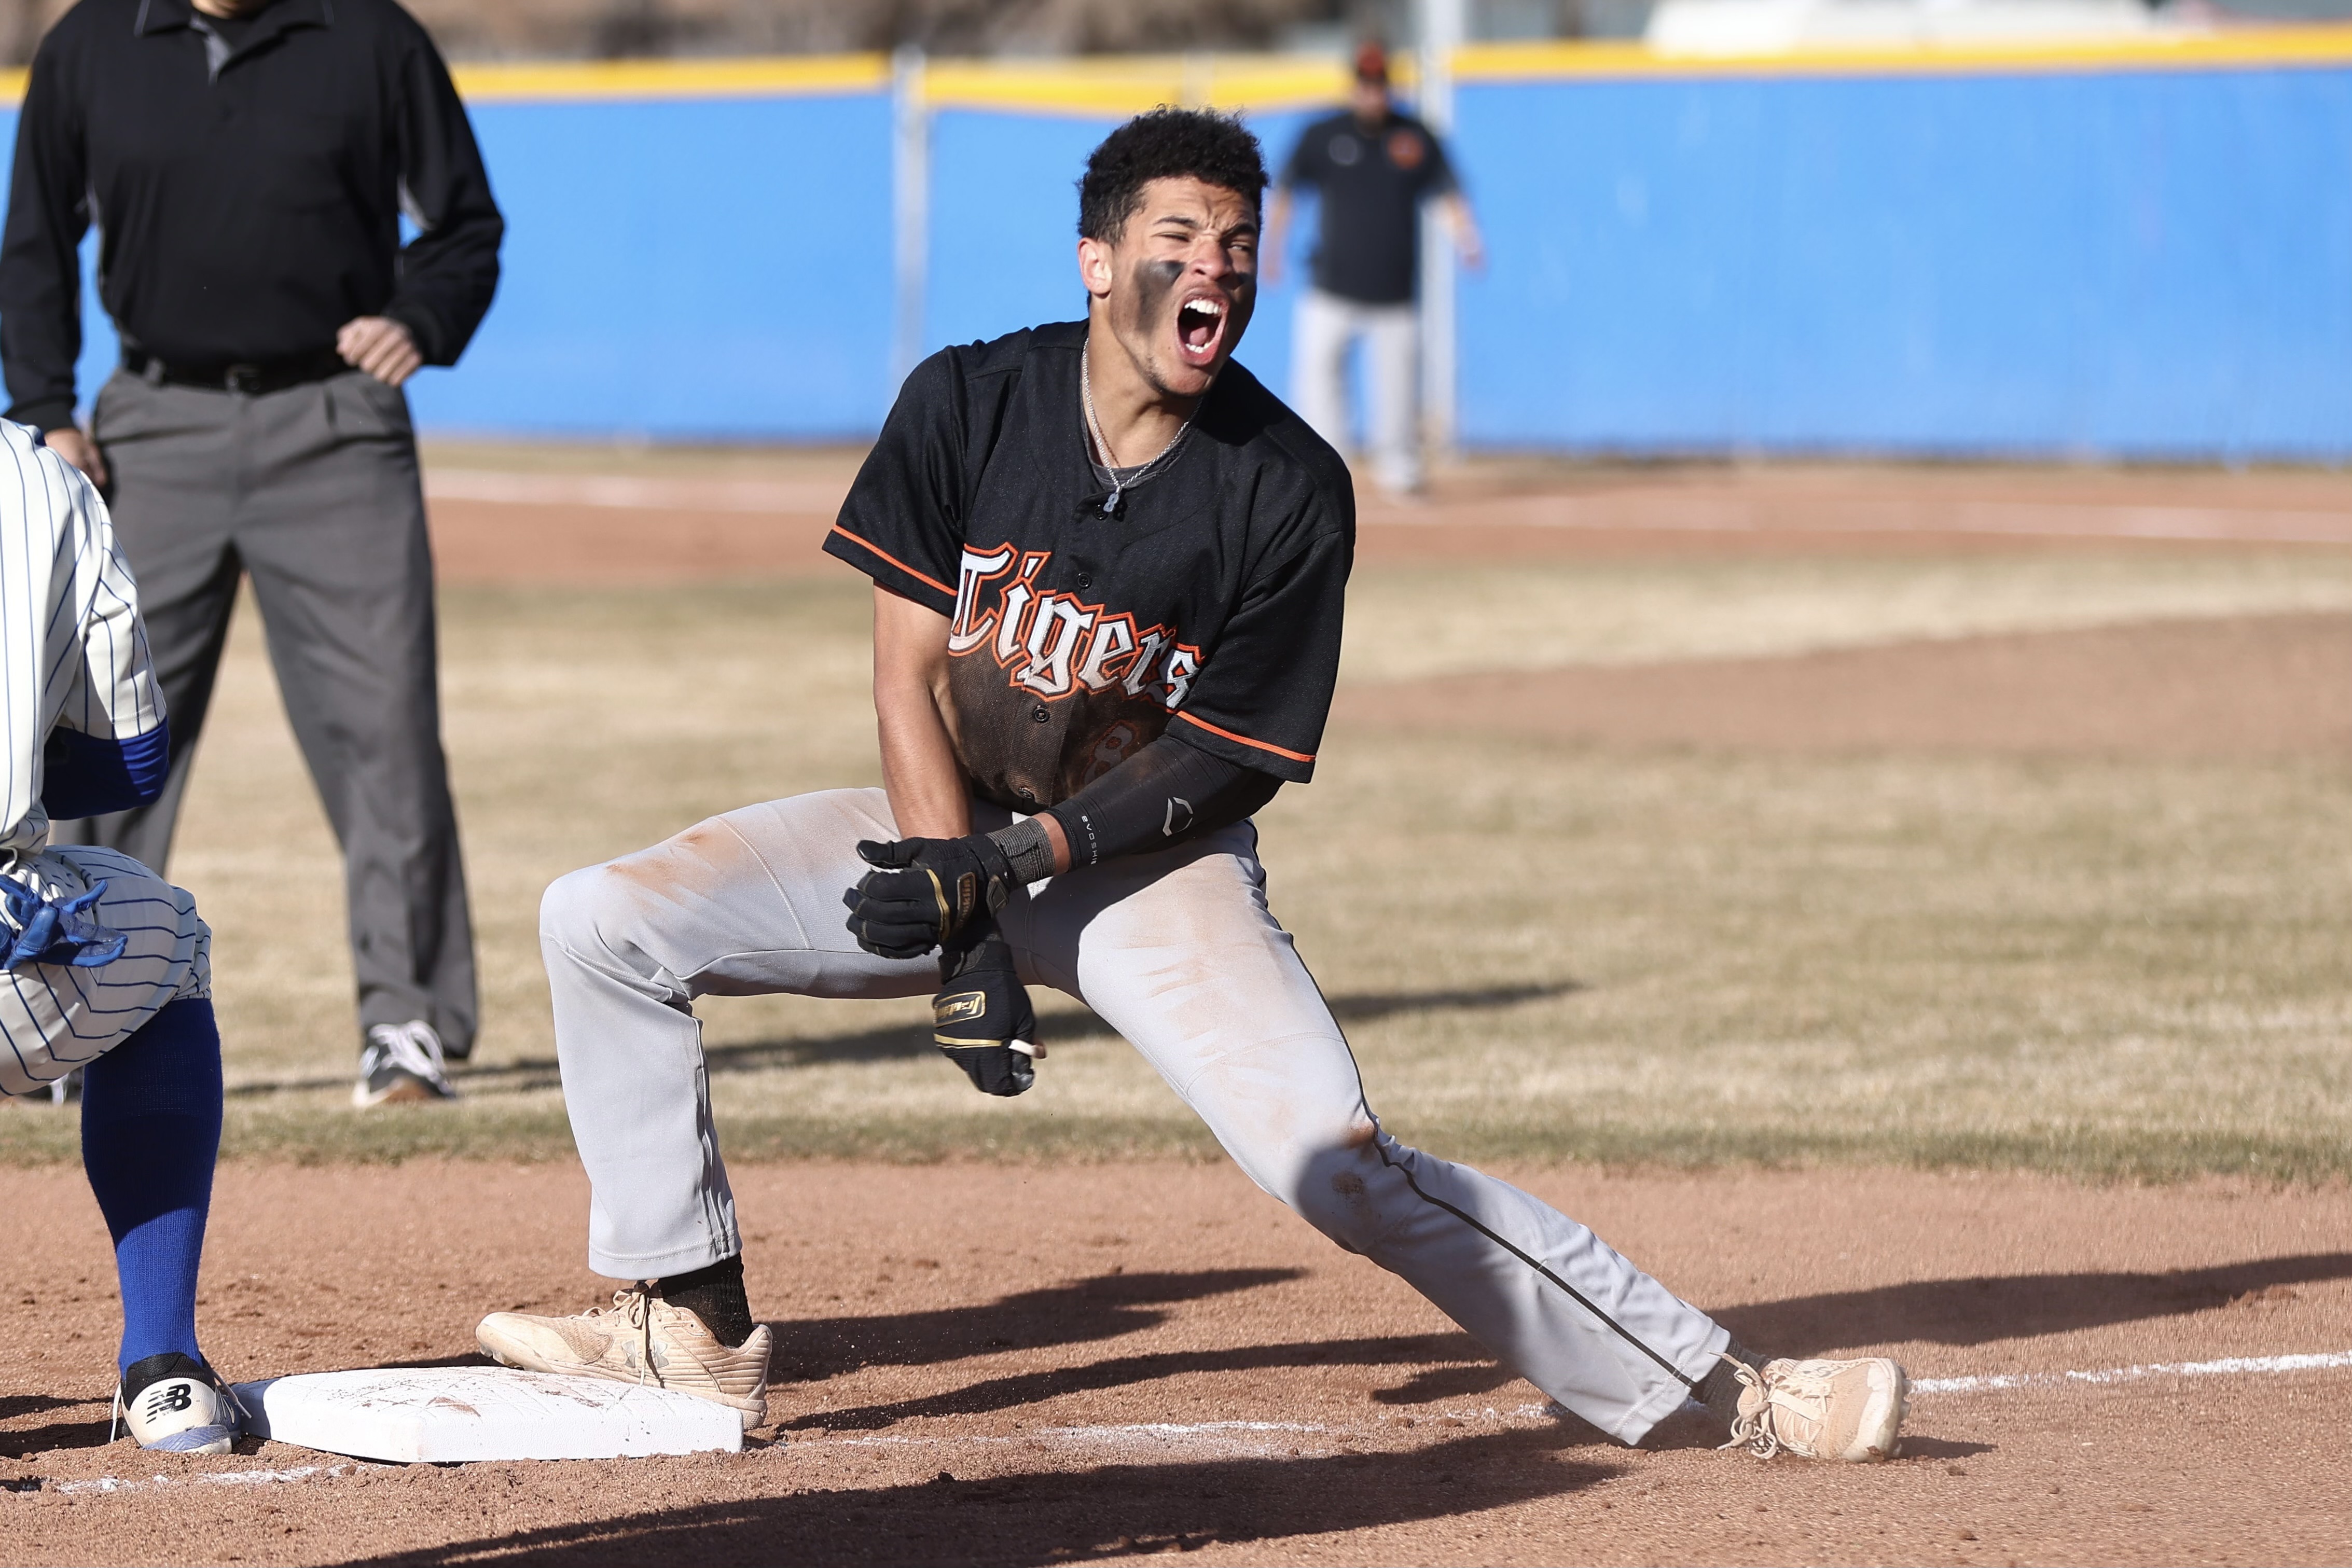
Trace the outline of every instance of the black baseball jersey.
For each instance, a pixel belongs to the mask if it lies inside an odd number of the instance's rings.
[[[1321,197],[1319,227],[1312,261],[1318,288],[1360,303],[1401,304],[1414,298],[1417,278],[1420,204],[1425,198],[1454,191],[1456,182],[1441,142],[1412,116],[1393,113],[1379,128],[1368,128],[1350,112],[1342,112],[1313,122],[1305,129],[1280,178],[1284,187],[1313,186]]]
[[[909,376],[824,546],[891,591],[950,615],[950,689],[959,753],[977,793],[1015,811],[1056,804],[1165,731],[1202,750],[1293,782],[1310,779],[1338,670],[1345,582],[1353,559],[1354,509],[1349,472],[1333,451],[1238,363],[1223,369],[1169,464],[1120,495],[1115,512],[1089,454],[1079,391],[1084,322],[1050,325],[934,354]]]

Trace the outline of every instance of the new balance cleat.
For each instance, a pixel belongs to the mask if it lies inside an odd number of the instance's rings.
[[[421,1019],[404,1024],[374,1026],[368,1030],[360,1059],[359,1078],[352,1093],[355,1106],[365,1108],[389,1103],[447,1101],[457,1096],[446,1075],[444,1048],[435,1029]]]
[[[1726,1356],[1742,1387],[1728,1448],[1746,1447],[1763,1458],[1783,1450],[1798,1456],[1861,1463],[1887,1459],[1899,1454],[1901,1424],[1907,1413],[1907,1377],[1892,1359],[1815,1360],[1773,1360],[1760,1371]]]
[[[764,1324],[756,1327],[741,1347],[729,1347],[717,1339],[692,1311],[672,1305],[641,1287],[616,1291],[611,1306],[568,1317],[540,1316],[507,1312],[488,1314],[477,1330],[481,1350],[501,1364],[526,1370],[656,1385],[709,1399],[738,1410],[746,1432],[763,1423],[772,1333]]]
[[[243,1412],[235,1397],[202,1362],[180,1353],[167,1353],[138,1361],[124,1373],[116,1397],[117,1416],[142,1448],[185,1453],[226,1454],[242,1429]]]

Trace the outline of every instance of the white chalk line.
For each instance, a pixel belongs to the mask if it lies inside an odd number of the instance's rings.
[[[1359,515],[1361,524],[1454,527],[1476,526],[1574,531],[1745,534],[1794,533],[1864,535],[1940,534],[2307,544],[2352,544],[2352,513],[2315,509],[2174,507],[2093,503],[1958,503],[1940,511],[1895,504],[1871,512],[1849,506],[1794,523],[1766,517],[1739,503],[1685,503],[1664,514],[1640,499],[1631,502],[1534,497],[1526,499],[1469,504],[1450,517],[1437,518],[1420,509],[1367,507]]]
[[[1265,1438],[1296,1437],[1345,1439],[1365,1434],[1366,1429],[1314,1423],[1227,1420],[1194,1423],[1150,1423],[1037,1427],[1012,1435],[901,1436],[887,1434],[806,1438],[780,1445],[785,1453],[839,1448],[977,1448],[1043,1443],[1074,1446],[1188,1447],[1222,1446],[1231,1451],[1264,1452]],[[2352,1369],[2352,1350],[2139,1364],[2103,1369],[1987,1375],[1912,1380],[1914,1395],[1971,1395],[2029,1388],[2113,1385],[2163,1377],[2264,1376]],[[395,1466],[350,1460],[336,1463],[204,1473],[181,1480],[161,1475],[143,1480],[109,1477],[49,1484],[41,1490],[60,1494],[123,1493],[192,1485],[257,1486],[300,1483]],[[1381,1418],[1381,1424],[1527,1425],[1558,1419],[1567,1413],[1555,1403],[1534,1403],[1496,1409],[1425,1411]]]
[[[1910,1385],[1914,1394],[1973,1394],[2021,1388],[2110,1385],[2159,1377],[2260,1376],[2352,1368],[2352,1351],[2251,1357],[2232,1357],[2200,1362],[2137,1364],[2106,1369],[1993,1375],[1913,1380]]]
[[[531,505],[634,510],[680,510],[766,514],[830,514],[837,511],[847,493],[847,485],[833,480],[709,479],[683,476],[535,474],[524,472],[440,468],[426,470],[423,484],[427,497],[509,505]]]
[[[180,1480],[160,1474],[143,1480],[107,1477],[86,1480],[64,1481],[47,1485],[41,1490],[64,1494],[133,1492],[193,1485],[236,1486],[262,1486],[300,1483],[318,1479],[332,1479],[366,1469],[387,1469],[392,1467],[352,1460],[334,1463],[222,1472],[205,1472]]]
[[[1547,529],[1654,532],[1947,533],[2290,543],[2352,543],[2352,512],[2310,508],[2152,506],[2126,503],[1955,501],[1941,509],[1893,503],[1875,514],[1849,503],[1807,520],[1801,528],[1759,518],[1749,507],[1718,501],[1694,507],[1685,499],[1663,516],[1650,497],[1596,498],[1529,497],[1471,501],[1449,522]],[[497,504],[764,514],[830,514],[838,510],[848,487],[837,479],[736,479],[429,468],[423,480],[427,497]],[[1359,517],[1363,523],[1426,526],[1435,520],[1425,509],[1370,507]]]

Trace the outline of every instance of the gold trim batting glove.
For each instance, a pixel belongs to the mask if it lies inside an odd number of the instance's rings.
[[[982,918],[947,948],[941,958],[941,989],[934,998],[935,1043],[961,1067],[982,1092],[1008,1097],[1025,1092],[1034,1082],[1034,1061],[1044,1054],[1028,994],[1019,978],[1011,950],[990,919]]]
[[[843,898],[850,914],[845,925],[864,950],[896,960],[919,957],[952,940],[978,915],[992,915],[1003,907],[1017,882],[1005,852],[982,834],[955,839],[907,839],[887,843],[865,840],[856,845],[858,854],[873,868]]]

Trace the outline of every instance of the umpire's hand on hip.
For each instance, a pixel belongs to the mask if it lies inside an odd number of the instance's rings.
[[[89,435],[76,426],[67,425],[43,433],[43,443],[89,479],[92,485],[103,491],[109,483],[108,471],[97,444]]]
[[[410,330],[396,319],[379,316],[355,318],[339,329],[336,345],[338,354],[357,369],[394,388],[401,386],[424,362]]]

